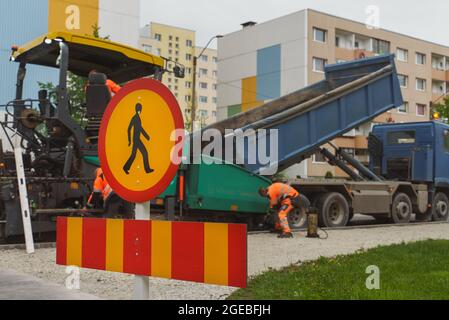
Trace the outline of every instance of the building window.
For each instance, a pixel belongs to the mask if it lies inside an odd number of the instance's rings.
[[[207,89],[208,88],[208,84],[204,82],[200,82],[199,85],[201,89]]]
[[[216,104],[217,104],[218,100],[217,97],[213,97],[212,100],[213,103]]]
[[[199,98],[199,102],[202,103],[208,103],[208,97],[204,96],[200,96]]]
[[[143,51],[147,53],[152,53],[152,47],[151,45],[143,44],[142,47]]]
[[[347,154],[352,158],[356,157],[355,156],[355,149],[353,148],[341,148],[342,151]]]
[[[192,73],[192,69],[190,68],[186,68],[186,72],[187,74],[191,74]]]
[[[208,56],[206,55],[202,55],[201,58],[202,61],[207,62],[208,62]]]
[[[398,77],[400,85],[403,88],[407,88],[408,86],[408,76],[402,75],[399,74]]]
[[[161,50],[159,47],[157,50],[157,55],[160,56],[161,56]]]
[[[314,40],[315,41],[323,43],[326,43],[327,35],[327,31],[322,29],[317,28],[313,28],[313,32]]]
[[[169,38],[170,42],[171,41],[173,40],[173,36],[170,35]]]
[[[189,89],[192,87],[192,83],[188,81],[186,82],[185,83],[185,87]]]
[[[217,118],[217,111],[213,111],[212,114],[213,118]],[[448,134],[448,136],[449,136],[449,135]]]
[[[191,61],[192,59],[192,55],[190,54],[186,54],[186,59],[187,61]]]
[[[190,95],[186,95],[185,97],[185,101],[187,102],[191,102],[191,96]]]
[[[325,70],[326,60],[324,59],[314,57],[313,60],[313,71],[318,72],[324,72]]]
[[[427,106],[423,104],[417,104],[416,113],[417,116],[426,116],[426,112]]]
[[[408,50],[399,48],[397,50],[397,60],[400,61],[404,62],[408,62]]]
[[[192,47],[193,45],[193,44],[192,40],[186,40],[186,46],[188,47]]]
[[[401,106],[397,108],[398,113],[403,114],[407,114],[409,109],[409,106],[408,102],[404,102]]]
[[[213,58],[212,58],[214,63],[217,63],[218,62],[218,58],[214,56]]]
[[[424,92],[425,90],[426,92],[426,81],[425,79],[417,78],[416,79],[416,90]]]
[[[200,76],[207,76],[208,72],[208,70],[203,68],[200,68],[199,70]]]
[[[374,39],[372,40],[373,48],[373,52],[379,54],[385,54],[390,53],[390,43],[386,41],[378,39]]]
[[[200,117],[205,118],[209,117],[208,116],[208,111],[206,110],[201,110],[203,109],[199,110],[199,113]]]
[[[160,41],[162,41],[162,35],[160,34],[155,34],[155,40]]]
[[[326,158],[320,153],[322,152],[316,152],[313,156],[313,163],[322,164],[323,164],[327,163]]]
[[[216,77],[218,76],[218,72],[217,71],[213,71],[213,76]]]
[[[218,85],[217,84],[213,84],[213,90],[215,90],[216,92]]]
[[[426,63],[426,55],[421,53],[416,53],[416,64],[419,65],[425,65]]]

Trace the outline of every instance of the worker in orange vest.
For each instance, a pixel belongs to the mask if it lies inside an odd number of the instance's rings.
[[[108,88],[111,94],[116,94],[121,90],[121,86],[116,83],[113,81],[109,79],[106,80],[106,85]],[[89,75],[93,74],[98,73],[97,70],[94,70],[90,71]]]
[[[298,192],[292,187],[283,183],[275,183],[266,189],[262,187],[259,191],[259,194],[264,197],[269,199],[270,203],[270,208],[278,208],[278,221],[276,224],[274,232],[280,232],[279,238],[293,238],[293,235],[289,226],[288,215],[295,207],[299,207],[300,203],[300,196]]]
[[[103,208],[104,194],[105,189],[108,184],[104,176],[103,172],[101,168],[97,168],[95,172],[96,177],[94,181],[92,194],[91,194],[87,203],[87,207],[91,209],[98,209]]]
[[[107,218],[119,213],[119,209],[115,206],[111,206],[112,203],[115,204],[119,202],[124,202],[119,197],[114,197],[115,193],[107,181],[105,177],[101,168],[97,168],[96,171],[96,177],[94,181],[93,187],[93,191],[88,201],[87,206],[92,209],[103,209],[104,211],[103,217]],[[112,211],[117,210],[117,213]]]

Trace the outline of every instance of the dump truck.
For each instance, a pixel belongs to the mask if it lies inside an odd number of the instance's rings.
[[[83,210],[91,190],[95,169],[100,166],[98,158],[98,134],[102,117],[111,97],[105,82],[105,76],[118,83],[125,83],[138,78],[149,77],[161,81],[163,74],[167,72],[173,73],[177,77],[183,77],[184,67],[173,61],[149,54],[137,49],[107,40],[65,32],[54,32],[42,36],[22,46],[12,48],[11,61],[18,64],[15,99],[1,106],[0,111],[3,117],[0,124],[4,136],[0,150],[0,239],[9,239],[23,235],[23,227],[15,157],[12,150],[21,147],[23,151],[24,172],[27,186],[32,229],[36,235],[44,235],[55,231],[55,220],[58,215],[86,215],[99,213]],[[32,98],[22,97],[26,80],[26,70],[29,65],[48,67],[59,71],[59,80],[53,91],[41,90]],[[103,75],[92,77],[86,89],[86,100],[83,106],[72,106],[68,85],[68,73],[87,79],[92,69]],[[86,110],[80,121],[75,121],[74,110]]]
[[[321,152],[329,163],[342,169],[350,178],[346,180],[319,180],[309,179],[289,180],[290,184],[300,192],[305,207],[310,206],[318,208],[320,224],[326,227],[341,227],[347,225],[355,214],[369,215],[381,220],[387,219],[397,223],[409,223],[413,212],[420,221],[448,220],[449,173],[448,150],[448,126],[440,123],[418,123],[375,126],[369,140],[370,166],[366,167],[337,147],[333,151],[322,147],[357,127],[370,122],[378,116],[403,104],[403,100],[395,66],[394,55],[386,55],[326,66],[324,80],[254,109],[209,126],[203,130],[214,129],[226,136],[226,129],[254,130],[276,130],[278,136],[279,154],[278,161],[272,165],[281,171],[306,159],[317,152]],[[154,208],[163,207],[168,214],[174,209],[182,212],[183,218],[222,219],[245,221],[252,226],[261,224],[268,211],[268,201],[258,196],[258,189],[271,183],[271,177],[260,175],[268,169],[264,164],[250,160],[248,155],[254,141],[247,140],[244,145],[243,165],[236,165],[237,156],[231,161],[222,157],[222,164],[185,164],[180,174],[162,196],[153,203]],[[306,207],[290,215],[290,224],[297,229],[306,225]],[[236,145],[236,137],[231,135],[226,138],[228,143]],[[262,143],[269,144],[269,131],[267,135]]]

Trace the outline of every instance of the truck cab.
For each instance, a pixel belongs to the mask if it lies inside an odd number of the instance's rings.
[[[381,176],[387,180],[392,180],[409,181],[415,183],[423,183],[431,185],[436,188],[449,188],[449,126],[439,122],[422,122],[420,123],[392,124],[378,125],[374,127],[370,140],[370,167],[372,171]]]

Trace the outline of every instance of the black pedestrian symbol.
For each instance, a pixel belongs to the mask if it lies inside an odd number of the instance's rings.
[[[137,155],[137,150],[142,154],[144,167],[147,174],[154,172],[149,163],[149,157],[148,152],[144,144],[141,139],[141,135],[148,141],[150,141],[150,137],[142,126],[142,122],[140,117],[143,108],[141,104],[137,103],[135,109],[136,113],[133,117],[129,125],[128,130],[128,138],[129,148],[132,142],[132,152],[130,157],[126,163],[123,168],[124,172],[128,175],[130,170],[134,163]],[[131,140],[131,131],[133,131],[133,137]]]

